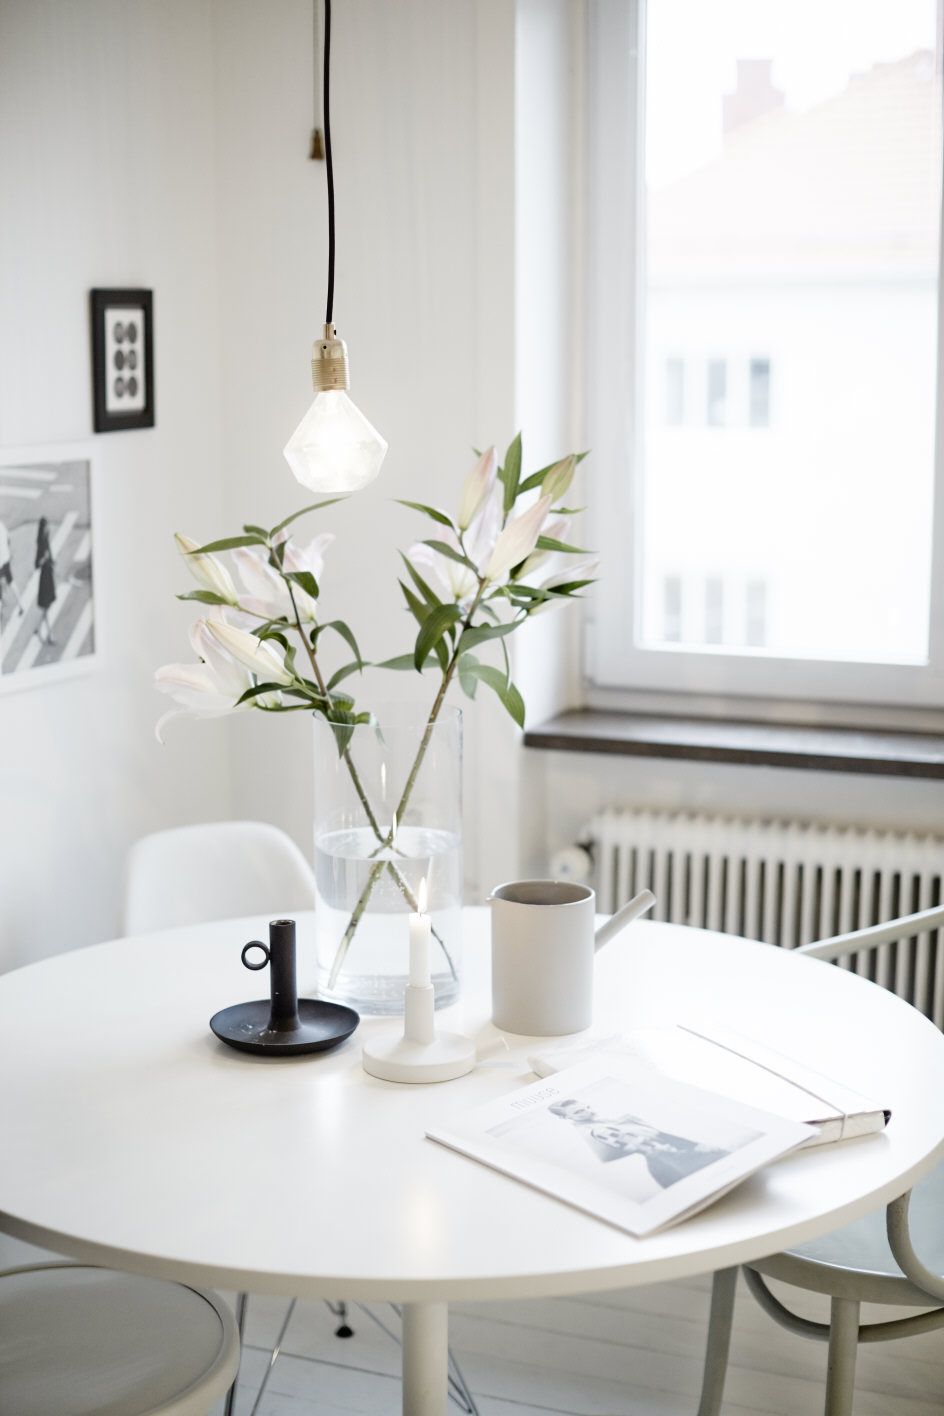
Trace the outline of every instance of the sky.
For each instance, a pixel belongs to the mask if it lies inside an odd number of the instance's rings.
[[[647,182],[660,187],[707,163],[721,152],[721,96],[735,87],[736,59],[773,59],[773,84],[785,93],[787,107],[801,111],[841,92],[852,73],[867,71],[875,63],[899,59],[921,48],[935,48],[936,0],[710,0],[648,0],[646,48]]]

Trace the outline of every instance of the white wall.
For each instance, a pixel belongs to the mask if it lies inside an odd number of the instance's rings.
[[[323,317],[325,250],[324,168],[306,158],[311,121],[310,0],[83,0],[5,0],[0,9],[0,191],[0,445],[82,438],[91,431],[85,295],[92,284],[146,284],[156,290],[157,428],[94,439],[101,477],[95,556],[103,663],[93,677],[0,698],[0,928],[6,965],[115,932],[124,851],[138,833],[174,822],[245,814],[282,823],[309,849],[312,805],[309,727],[305,716],[172,726],[160,751],[151,730],[162,705],[150,683],[154,665],[185,656],[187,612],[171,600],[183,580],[169,534],[178,527],[199,538],[281,515],[303,502],[279,451],[310,400],[308,354]],[[521,425],[530,467],[574,445],[576,338],[556,337],[574,309],[580,141],[567,116],[577,86],[578,7],[563,0],[346,1],[336,6],[334,104],[338,199],[337,326],[350,345],[354,397],[391,444],[381,480],[320,523],[339,534],[324,579],[324,610],[350,619],[371,658],[408,649],[413,634],[396,592],[397,553],[426,528],[391,499],[454,500],[475,444],[506,442]],[[472,898],[502,875],[545,868],[547,854],[603,800],[816,812],[844,819],[932,820],[941,797],[937,787],[833,778],[811,809],[808,775],[524,753],[501,710],[482,694],[467,717],[467,870]],[[576,622],[547,616],[515,648],[515,669],[536,721],[578,698]],[[391,693],[429,701],[430,688],[413,675],[371,675],[362,688],[366,702]]]
[[[182,579],[170,533],[180,525],[215,526],[221,514],[222,489],[218,453],[219,381],[213,175],[215,130],[211,86],[213,37],[209,4],[196,0],[2,0],[0,27],[0,447],[90,439],[98,475],[93,554],[100,664],[90,676],[0,696],[0,969],[117,933],[124,852],[138,835],[167,824],[230,814],[227,725],[192,726],[173,734],[162,752],[152,728],[164,706],[150,683],[155,665],[184,655],[186,615],[172,598]],[[155,298],[157,427],[92,438],[87,297],[91,286],[150,286]]]
[[[391,446],[378,482],[316,523],[337,533],[322,582],[324,614],[348,618],[368,658],[381,659],[412,648],[415,626],[402,607],[397,550],[430,533],[430,523],[393,503],[399,497],[454,506],[475,445],[507,444],[514,432],[514,302],[513,147],[514,7],[497,0],[385,4],[380,0],[348,0],[334,8],[332,123],[336,168],[338,255],[335,319],[350,351],[352,395]],[[224,463],[232,520],[274,518],[304,501],[279,451],[310,401],[309,347],[322,328],[326,254],[324,165],[310,162],[310,0],[281,0],[264,8],[250,0],[219,0],[216,9],[220,143],[218,194],[221,232]],[[236,810],[278,821],[310,850],[312,810],[310,724],[298,717],[236,723]],[[491,843],[497,827],[517,839],[505,765],[515,741],[501,722],[502,711],[483,694],[466,715],[466,866],[471,883],[480,877],[478,821],[486,811]],[[430,703],[435,686],[414,675],[373,673],[347,684],[367,706],[388,696]]]

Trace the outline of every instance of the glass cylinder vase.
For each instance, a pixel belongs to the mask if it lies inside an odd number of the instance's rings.
[[[314,846],[316,889],[315,927],[319,994],[367,1013],[390,1014],[402,1012],[409,965],[409,914],[419,909],[423,893],[432,928],[431,969],[437,1007],[448,1005],[459,993],[461,960],[462,850],[461,807],[461,711],[444,706],[431,725],[426,710],[412,705],[390,705],[379,712],[375,723],[343,728],[315,718],[315,809]]]

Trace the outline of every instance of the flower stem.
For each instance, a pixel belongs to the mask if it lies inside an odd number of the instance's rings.
[[[341,753],[350,775],[353,786],[375,836],[382,847],[392,845],[392,833],[383,833],[350,753],[346,745]],[[328,987],[333,987],[349,943],[355,932],[380,872],[372,870],[368,880],[369,888],[358,902],[360,909],[352,916],[341,942],[332,969]],[[316,684],[324,697],[328,699],[328,691],[313,647],[303,629],[291,581],[283,574],[282,578],[288,590],[297,632],[304,645]],[[418,901],[407,880],[393,860],[378,863],[387,869],[397,885],[401,894],[414,912],[418,912]],[[434,927],[432,933],[442,949],[453,978],[458,979],[457,970],[445,942]]]
[[[428,717],[422,738],[396,810],[396,819],[401,821],[406,810],[431,739],[432,733],[457,666],[462,635],[469,628],[480,603],[487,583],[484,577],[479,577],[478,588],[469,610],[461,625],[452,654],[448,662]],[[329,990],[335,986],[347,952],[380,874],[385,863],[377,861],[372,867],[364,887],[355,905],[348,925],[338,947],[328,980]],[[439,939],[454,978],[458,978],[456,970],[443,941]]]

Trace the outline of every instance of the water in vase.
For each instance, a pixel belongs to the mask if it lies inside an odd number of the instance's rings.
[[[364,1013],[395,1014],[402,1012],[409,962],[408,914],[415,908],[421,881],[427,879],[428,909],[433,931],[431,960],[437,1007],[450,1003],[458,994],[461,951],[462,848],[459,834],[433,828],[403,826],[397,831],[395,847],[380,846],[370,827],[322,832],[315,841],[316,908],[315,926],[320,996],[349,1004]],[[369,897],[346,949],[342,941],[369,884]]]

